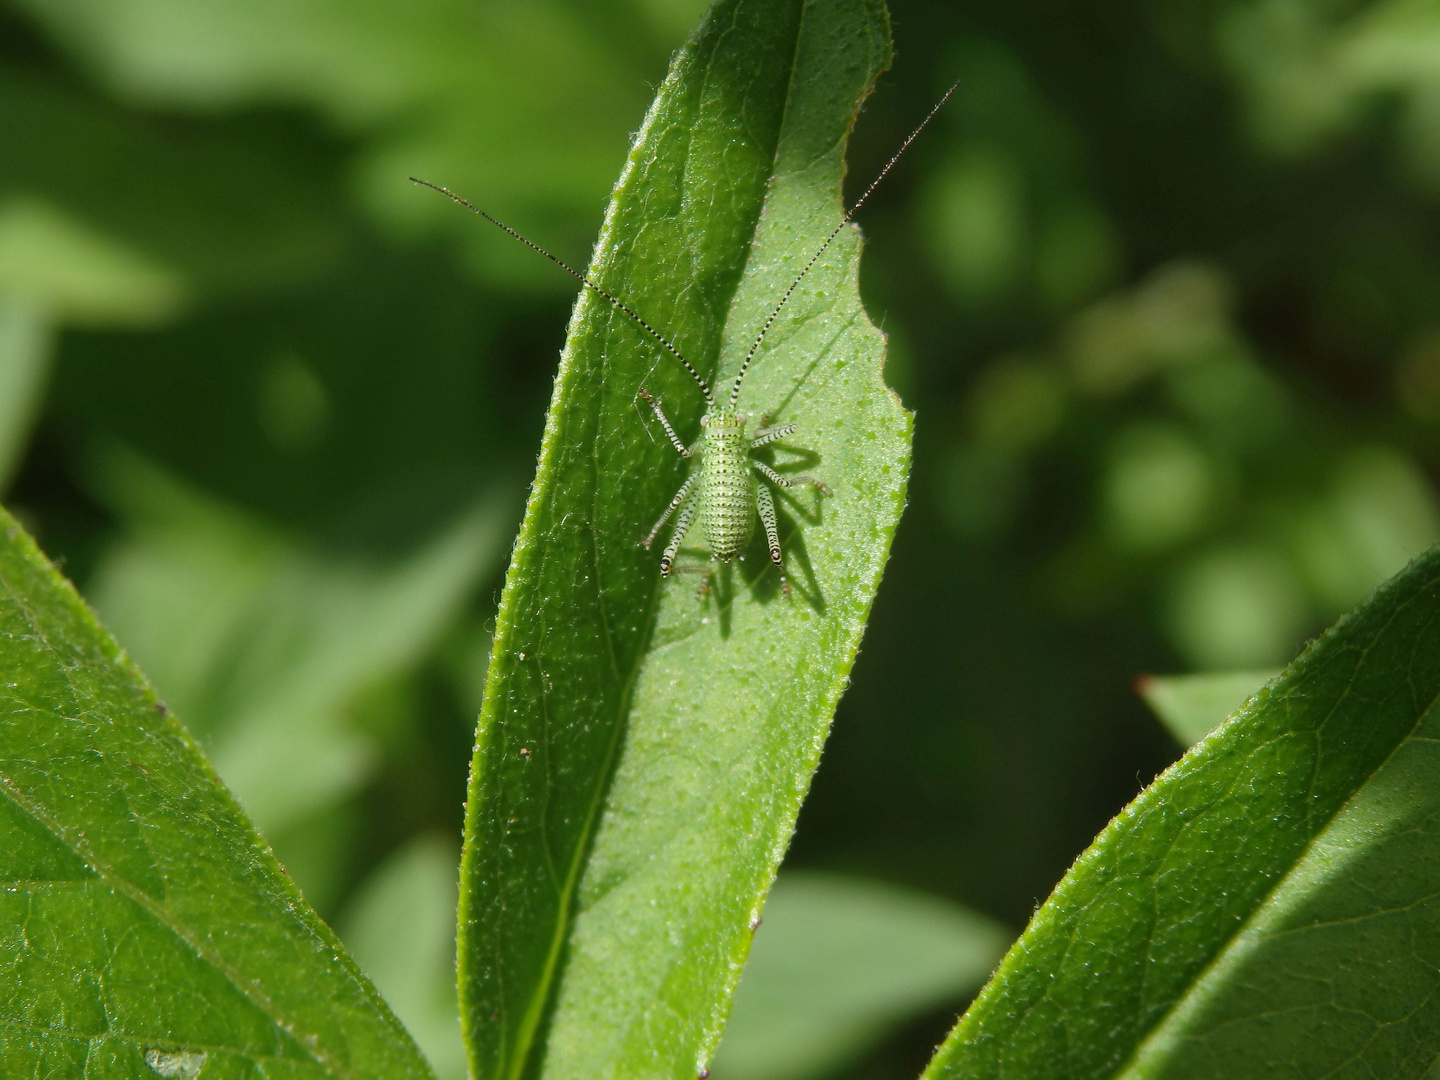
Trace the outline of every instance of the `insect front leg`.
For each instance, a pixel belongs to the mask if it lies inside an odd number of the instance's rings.
[[[770,557],[779,574],[783,593],[788,596],[791,590],[784,569],[778,535],[777,513],[769,489],[763,484],[756,484],[756,495],[757,509],[766,534]]]
[[[676,494],[667,508],[645,539],[641,541],[641,545],[649,550],[660,530],[675,511],[686,501],[693,489],[699,474],[693,471]],[[689,519],[683,513],[681,522],[677,522],[677,532],[682,532]]]
[[[787,477],[781,475],[763,462],[755,461],[751,463],[756,471],[780,488],[784,489],[789,488],[796,483],[807,483],[813,485],[824,495],[833,494],[824,483],[813,477],[806,475]]]
[[[683,457],[691,457],[694,448],[688,448],[681,442],[668,419],[664,413],[660,404],[646,389],[642,388],[637,393],[650,406],[676,451]]]

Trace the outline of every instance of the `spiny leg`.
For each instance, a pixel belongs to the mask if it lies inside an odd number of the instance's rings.
[[[665,548],[660,563],[662,576],[669,576],[675,557],[692,522],[698,506],[698,500],[694,498],[684,500],[679,512],[672,535]]]
[[[649,550],[660,530],[671,516],[689,496],[699,476],[698,472],[693,471],[676,494],[667,508],[645,539],[641,541],[641,545]],[[677,531],[682,527],[677,522]]]
[[[760,474],[782,489],[790,488],[794,483],[808,483],[814,486],[825,495],[833,494],[824,483],[813,477],[806,475],[787,477],[781,475],[763,462],[755,461],[751,464]]]
[[[750,447],[752,450],[783,438],[791,434],[797,429],[797,425],[793,423],[774,428],[761,427],[756,432],[750,443]]]
[[[687,448],[679,439],[670,422],[664,413],[659,402],[646,390],[642,388],[637,393],[651,408],[675,449],[683,457],[691,457],[692,448]]]
[[[778,535],[777,517],[773,499],[768,488],[761,483],[756,485],[757,508],[766,534],[770,557],[779,574],[783,593],[788,596],[791,590],[784,569]]]

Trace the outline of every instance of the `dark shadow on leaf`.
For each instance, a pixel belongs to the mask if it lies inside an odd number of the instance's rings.
[[[824,615],[828,608],[819,582],[814,572],[802,529],[798,528],[783,507],[778,508],[780,521],[781,543],[785,552],[794,596],[800,597],[819,615]],[[781,500],[787,504],[793,503],[789,496]]]

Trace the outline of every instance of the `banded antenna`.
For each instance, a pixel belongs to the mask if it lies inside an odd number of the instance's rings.
[[[559,258],[467,200],[444,187],[412,176],[411,181],[439,192],[493,224],[554,263],[632,319],[671,353],[694,378],[710,406],[715,404],[712,392],[708,384],[673,343],[655,329],[627,304],[619,299]]]
[[[889,161],[851,208],[843,214],[842,218],[790,285],[767,317],[747,353],[733,384],[730,396],[730,408],[737,406],[741,384],[757,351],[777,318],[800,283],[888,174],[908,148],[953,94],[959,85],[958,80],[943,95],[917,127],[905,140]]]
[[[944,94],[902,145],[810,258],[768,315],[746,354],[732,387],[729,401],[730,409],[736,407],[742,382],[764,339],[800,283],[893,168],[900,158],[958,88],[958,80]],[[631,307],[567,263],[466,199],[444,187],[412,176],[410,181],[436,191],[473,212],[554,263],[630,318],[674,356],[697,383],[710,407],[714,407],[715,399],[709,384],[671,341],[654,328]]]

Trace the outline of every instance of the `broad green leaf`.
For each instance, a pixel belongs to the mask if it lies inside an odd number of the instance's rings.
[[[804,1080],[829,1073],[877,1041],[895,1024],[919,1012],[948,1004],[980,986],[1014,936],[1001,926],[952,901],[884,883],[824,873],[784,871],[765,902],[764,921],[757,933],[712,1072],[713,1080]]]
[[[970,1077],[1183,1078],[1421,1076],[1440,1053],[1440,901],[1440,548],[1419,559],[1323,636],[1218,731],[1202,741],[1117,817],[1060,883],[925,1073],[930,1080]]]
[[[801,464],[835,489],[822,504],[805,488],[785,496],[782,534],[796,594],[784,597],[760,543],[718,574],[710,597],[697,598],[694,574],[660,579],[657,555],[637,546],[684,479],[686,468],[636,400],[642,386],[662,399],[684,439],[695,439],[704,400],[682,368],[629,320],[588,291],[578,301],[547,421],[538,471],[502,599],[472,772],[462,878],[460,945],[462,1014],[476,1077],[693,1077],[712,1056],[765,892],[786,845],[859,641],[904,497],[911,421],[881,380],[882,340],[860,309],[856,288],[858,234],[846,229],[799,288],[759,354],[740,407],[799,427],[786,444],[810,452]],[[701,371],[732,375],[768,312],[839,220],[843,147],[859,101],[890,56],[885,11],[873,0],[721,0],[676,60],[634,145],[589,272],[674,340]]]
[[[305,904],[191,740],[94,617],[9,516],[0,511],[0,880],[0,1074],[7,1076],[153,1077],[203,1074],[207,1077],[430,1077],[413,1044],[332,934]]]
[[[420,837],[390,856],[360,886],[336,927],[352,955],[414,1037],[441,1080],[465,1080],[467,1073],[455,992],[455,939],[456,875],[459,853],[453,842],[434,837]]]
[[[1275,671],[1243,671],[1172,676],[1142,676],[1136,683],[1136,690],[1176,739],[1184,746],[1189,746],[1204,737],[1244,704],[1262,686],[1277,675]]]

